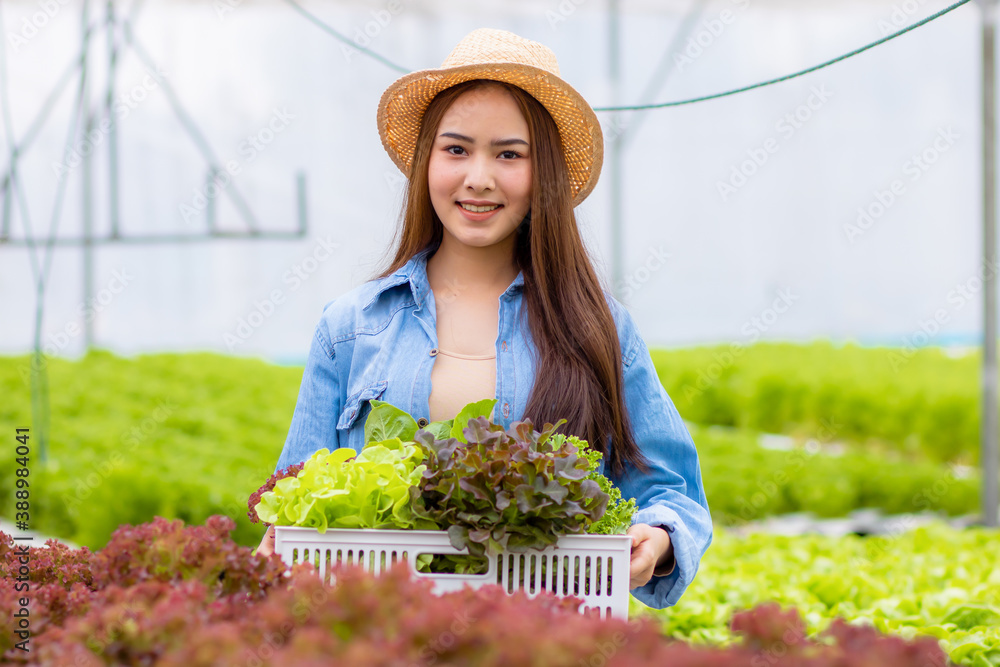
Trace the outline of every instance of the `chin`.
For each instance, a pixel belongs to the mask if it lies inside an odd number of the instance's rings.
[[[456,240],[463,245],[471,247],[483,247],[483,248],[492,246],[498,243],[500,240],[492,237],[488,238],[480,237],[456,237]]]

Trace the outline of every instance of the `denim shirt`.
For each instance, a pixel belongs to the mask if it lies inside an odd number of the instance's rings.
[[[345,447],[360,451],[364,445],[364,426],[372,398],[385,401],[410,413],[422,426],[429,418],[431,372],[438,346],[435,301],[425,271],[430,249],[423,249],[391,276],[367,282],[326,304],[313,337],[289,431],[275,471],[305,460],[319,449]],[[632,522],[662,527],[669,531],[676,561],[672,571],[630,591],[633,596],[650,607],[660,609],[675,605],[695,576],[702,556],[712,541],[712,526],[695,445],[685,425],[658,378],[648,350],[629,312],[612,295],[604,292],[617,328],[622,356],[625,401],[637,444],[651,464],[647,475],[630,468],[622,478],[607,475],[626,499],[635,498],[638,510]],[[523,415],[534,381],[533,341],[522,306],[523,274],[519,274],[499,299],[498,333],[495,343],[497,367],[494,421],[508,428]]]

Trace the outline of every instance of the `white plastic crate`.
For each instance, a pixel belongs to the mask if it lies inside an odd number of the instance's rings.
[[[438,594],[461,589],[465,585],[477,588],[493,583],[500,585],[510,594],[520,589],[532,598],[544,589],[560,596],[575,595],[583,600],[581,613],[596,613],[600,618],[628,619],[631,541],[631,535],[571,535],[560,537],[555,547],[521,553],[504,552],[489,560],[489,570],[483,574],[421,573],[416,571],[416,557],[421,554],[466,555],[468,550],[453,548],[445,531],[332,529],[320,534],[315,528],[275,526],[275,551],[288,566],[301,562],[311,562],[324,580],[328,580],[327,569],[334,564],[344,562],[365,566],[376,574],[400,560],[408,561],[413,576],[431,579]]]

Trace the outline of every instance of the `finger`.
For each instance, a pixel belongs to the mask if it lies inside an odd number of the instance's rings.
[[[645,541],[632,551],[632,562],[645,564],[647,561],[652,562],[654,555],[652,542]]]
[[[651,570],[647,572],[640,569],[630,574],[630,582],[629,586],[630,590],[636,588],[645,584],[652,578],[652,574]]]
[[[275,539],[273,526],[269,527],[255,553],[266,556],[270,555],[274,553]]]
[[[650,545],[646,544],[641,546],[633,551],[630,563],[630,590],[644,584],[651,578],[654,564],[653,557]]]
[[[636,579],[640,585],[647,581],[651,578],[655,566],[654,557],[651,551],[647,550],[643,550],[636,554],[630,564],[630,575]]]
[[[641,534],[637,534],[633,536],[631,548],[632,553],[635,553],[648,539],[647,535]]]

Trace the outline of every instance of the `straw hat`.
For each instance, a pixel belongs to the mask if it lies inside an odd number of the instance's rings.
[[[416,71],[400,77],[384,91],[379,102],[377,118],[381,141],[395,164],[408,178],[422,117],[429,103],[440,91],[467,80],[488,79],[510,83],[528,92],[548,110],[558,127],[567,166],[574,207],[584,200],[596,185],[603,163],[603,136],[600,124],[592,108],[582,96],[559,76],[559,69],[554,53],[543,45],[503,30],[483,28],[473,31],[460,41],[439,68]]]

